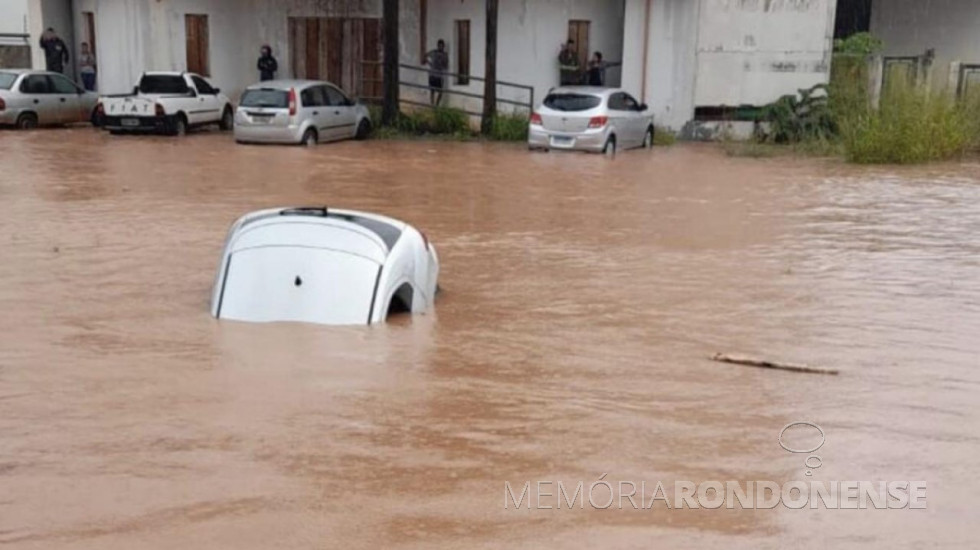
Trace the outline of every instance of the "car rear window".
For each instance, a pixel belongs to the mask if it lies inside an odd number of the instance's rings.
[[[544,101],[544,105],[549,108],[554,110],[571,112],[572,111],[585,111],[599,106],[602,100],[598,96],[583,94],[561,93],[563,94],[549,94]]]
[[[17,74],[13,73],[4,72],[0,72],[0,89],[4,89],[7,90],[11,89],[13,85],[17,78]]]
[[[288,108],[288,95],[286,91],[273,89],[252,89],[246,91],[241,98],[239,106],[248,107]]]
[[[139,89],[141,93],[148,94],[186,94],[189,90],[187,84],[182,76],[163,75],[145,75],[140,79]]]

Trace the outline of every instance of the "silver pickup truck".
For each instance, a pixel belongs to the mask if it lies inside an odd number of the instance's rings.
[[[103,127],[113,133],[138,132],[160,132],[178,136],[186,134],[189,128],[218,123],[222,130],[232,130],[234,121],[233,108],[228,98],[199,75],[182,72],[148,72],[143,74],[132,94],[104,96],[100,98],[98,114]]]

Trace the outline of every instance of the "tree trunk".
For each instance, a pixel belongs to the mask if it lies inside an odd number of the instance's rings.
[[[388,126],[392,125],[397,121],[399,110],[399,0],[383,0],[383,39],[384,43],[383,64],[383,97],[382,124]]]
[[[486,0],[486,36],[485,59],[485,83],[481,129],[483,135],[487,136],[492,133],[496,109],[497,98],[496,91],[497,46],[498,0]]]

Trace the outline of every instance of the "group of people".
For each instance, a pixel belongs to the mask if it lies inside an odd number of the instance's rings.
[[[66,43],[61,39],[53,28],[49,27],[42,33],[39,44],[45,55],[46,70],[59,73],[64,73],[66,65],[70,59],[69,49]],[[81,42],[78,60],[79,71],[84,89],[94,91],[96,87],[96,62],[94,53],[87,42]]]
[[[561,86],[577,85],[604,86],[606,69],[621,65],[621,62],[609,62],[604,60],[602,53],[598,51],[594,52],[584,69],[580,67],[579,56],[573,40],[569,40],[562,45],[558,57],[560,80]]]

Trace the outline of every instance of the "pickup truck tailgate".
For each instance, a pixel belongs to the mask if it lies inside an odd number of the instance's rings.
[[[112,116],[116,117],[121,116],[155,116],[155,101],[151,99],[134,96],[128,97],[104,97],[102,100],[104,111],[107,116]]]

